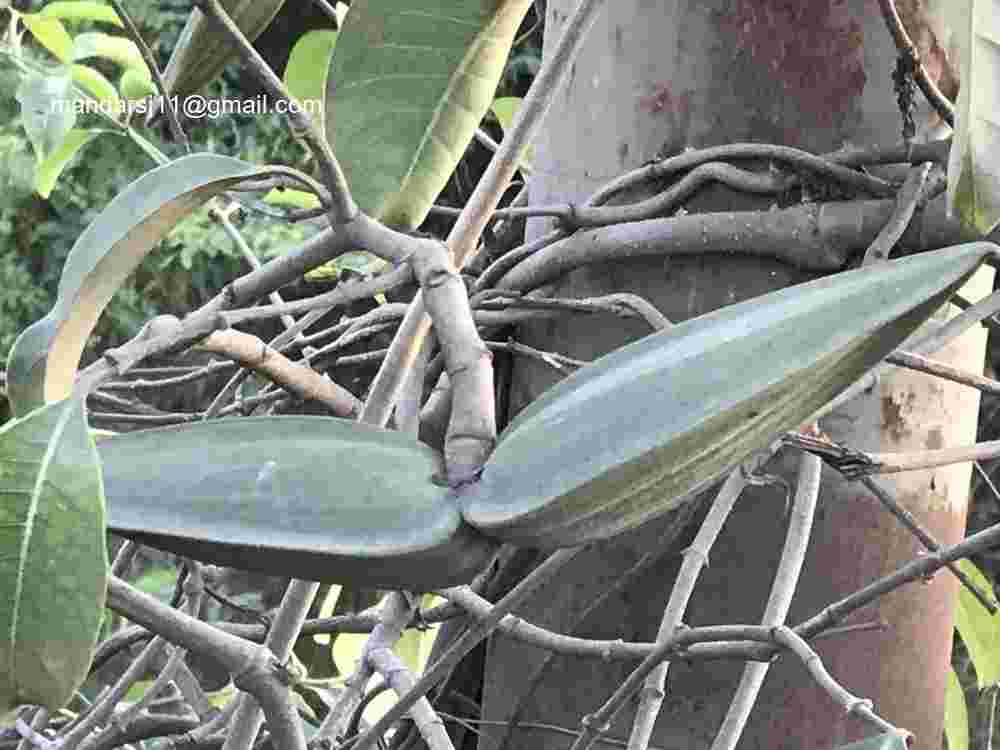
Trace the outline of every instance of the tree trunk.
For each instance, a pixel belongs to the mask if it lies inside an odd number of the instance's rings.
[[[619,0],[605,5],[535,148],[531,203],[581,202],[604,182],[665,152],[743,141],[780,143],[822,153],[845,145],[898,144],[901,124],[890,78],[896,55],[874,0],[674,0]],[[943,572],[926,585],[912,585],[851,620],[884,619],[886,630],[853,633],[816,644],[827,668],[853,693],[874,700],[878,713],[917,735],[916,747],[937,750],[941,745],[944,681],[949,661],[955,580]],[[668,555],[578,624],[577,617],[651,545],[664,543],[659,522],[589,551],[518,614],[544,625],[590,637],[653,640],[679,561]],[[859,484],[844,482],[825,469],[813,538],[789,619],[792,624],[921,553],[920,545]],[[742,256],[738,246],[726,257],[657,258],[587,267],[573,272],[549,291],[552,295],[582,297],[622,290],[642,294],[675,322],[809,278],[805,273],[781,263]],[[976,392],[899,370],[872,392],[823,421],[821,426],[832,438],[869,451],[913,450],[973,443],[979,402]],[[685,620],[688,625],[759,623],[783,542],[785,505],[781,490],[754,487],[737,505],[701,579]],[[483,700],[485,720],[507,721],[522,703],[521,719],[578,729],[581,716],[598,708],[634,665],[557,658],[530,697],[524,698],[541,653],[498,636],[489,645]],[[771,669],[741,746],[768,748],[832,748],[879,732],[836,707],[791,658],[783,658]],[[714,662],[671,665],[667,696],[651,743],[658,748],[707,748],[719,728],[744,664]],[[942,544],[956,541],[964,532],[969,466],[912,473],[884,483]],[[548,321],[523,330],[529,344],[581,358],[593,358],[649,331],[636,321],[593,317]],[[536,363],[518,360],[514,372],[510,405],[517,411],[553,383],[552,373]],[[691,210],[766,209],[770,203],[712,188],[688,203]],[[974,330],[940,356],[970,370],[982,370],[986,334]],[[542,728],[519,728],[508,737],[508,747],[563,748],[572,739]],[[548,0],[545,50],[550,50],[576,0]],[[610,737],[628,739],[634,705],[612,727]],[[494,750],[503,729],[487,728],[480,750]],[[989,291],[991,274],[981,275],[968,295],[975,299]],[[797,456],[788,454],[775,461],[792,482]],[[549,228],[540,220],[529,225],[529,237]]]

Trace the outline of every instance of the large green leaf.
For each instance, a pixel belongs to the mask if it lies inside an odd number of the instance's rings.
[[[168,93],[183,97],[196,92],[218,75],[229,61],[235,58],[236,52],[226,33],[216,28],[213,22],[195,7],[191,13],[164,71],[164,80]],[[284,0],[222,0],[222,5],[249,41],[254,41],[265,29],[283,5]]]
[[[513,38],[532,0],[429,0],[417,3],[412,0],[354,0],[348,12],[333,55],[324,106],[327,138],[339,157],[356,200],[364,211],[390,224],[411,228],[420,224],[447,181],[492,102]]]
[[[56,303],[48,315],[25,330],[14,343],[8,358],[8,396],[16,414],[22,415],[44,403],[65,398],[70,392],[80,357],[88,338],[102,311],[120,285],[144,257],[179,220],[215,195],[260,172],[254,166],[228,157],[194,153],[148,172],[124,189],[80,235],[69,254],[61,276]]]
[[[1000,683],[1000,614],[992,614],[963,586],[959,589],[955,618],[955,625],[965,645],[975,669],[980,688]],[[992,585],[986,577],[971,561],[961,560],[958,564],[969,578],[977,583],[981,591],[992,591]]]
[[[782,432],[797,427],[895,348],[940,306],[995,247],[979,242],[895,261],[876,270],[868,268],[833,275],[718,310],[631,344],[574,373],[531,404],[504,433],[485,468],[481,482],[462,493],[465,519],[488,535],[527,546],[570,546],[619,533],[675,508],[695,496],[755,450],[763,449]]]
[[[81,400],[74,397],[45,407],[0,429],[0,589],[0,713],[20,703],[41,704],[54,711],[64,705],[86,676],[99,629],[104,604],[107,568],[102,487],[97,454],[88,432]]]
[[[316,417],[267,417],[212,421],[121,435],[99,441],[107,496],[109,529],[155,547],[218,564],[304,579],[382,587],[423,589],[469,581],[486,563],[495,546],[462,522],[457,506],[431,478],[441,471],[439,456],[429,448],[399,433],[344,420]]]
[[[960,51],[961,87],[956,109],[956,123],[949,160],[949,209],[956,212],[965,224],[984,234],[990,232],[1000,221],[1000,164],[996,156],[1000,149],[1000,21],[993,0],[950,0],[939,4],[939,11],[952,31]]]

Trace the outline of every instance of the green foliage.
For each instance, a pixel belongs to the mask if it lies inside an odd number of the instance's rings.
[[[0,489],[4,497],[0,510],[0,630],[0,712],[24,702],[43,705],[54,711],[64,705],[87,674],[90,657],[100,626],[105,596],[107,558],[105,544],[104,512],[100,465],[87,427],[82,400],[74,398],[51,404],[7,425],[0,432]]]
[[[324,103],[327,139],[337,152],[358,206],[386,223],[413,229],[420,225],[449,178],[493,99],[518,28],[531,3],[526,1],[466,0],[428,3],[413,13],[411,0],[366,0],[351,4],[335,48]]]

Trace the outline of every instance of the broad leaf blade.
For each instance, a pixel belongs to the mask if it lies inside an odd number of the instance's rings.
[[[212,197],[259,172],[254,166],[231,158],[209,154],[193,154],[146,173],[123,190],[80,235],[69,254],[61,277],[56,304],[48,315],[25,330],[15,342],[8,359],[8,395],[16,414],[22,415],[42,404],[64,398],[69,394],[83,348],[104,307],[127,276],[179,220]]]
[[[216,77],[230,60],[235,59],[236,51],[227,34],[218,28],[196,7],[191,13],[164,71],[164,79],[168,93],[182,97],[196,92]],[[254,41],[268,26],[283,4],[285,0],[222,0],[222,5],[249,41]]]
[[[64,705],[86,676],[101,620],[105,596],[107,566],[100,466],[87,427],[81,400],[73,398],[49,405],[0,429],[0,535],[0,712],[20,703],[42,704],[54,711]]]
[[[1000,222],[1000,161],[995,157],[1000,150],[1000,19],[995,12],[995,3],[990,0],[952,0],[942,5],[942,11],[953,29],[960,47],[961,85],[956,111],[956,124],[949,160],[948,206],[950,212],[956,213],[965,224],[986,235]]]
[[[357,0],[351,4],[334,52],[324,107],[327,137],[340,159],[353,194],[362,209],[389,224],[412,228],[420,224],[446,183],[491,103],[517,28],[531,4],[530,0],[435,0],[415,4],[412,0]]]
[[[109,529],[155,547],[218,564],[304,579],[390,588],[423,588],[469,581],[487,561],[494,545],[463,524],[456,505],[431,478],[440,471],[440,457],[429,448],[400,434],[344,420],[315,417],[266,417],[220,420],[127,434],[102,440],[98,445],[104,467]],[[149,457],[155,457],[156,472],[149,471]],[[206,461],[206,446],[211,446],[211,459]]]
[[[958,594],[958,599],[955,615],[955,625],[965,645],[975,669],[980,689],[1000,682],[1000,614],[992,614],[964,587],[960,587]],[[961,560],[958,564],[966,575],[978,585],[981,591],[992,591],[992,585],[979,569],[969,560]]]
[[[488,535],[521,545],[550,547],[570,546],[620,533],[674,509],[714,483],[740,461],[771,443],[781,432],[796,428],[895,348],[922,323],[967,279],[994,246],[981,242],[895,261],[875,271],[865,268],[790,287],[691,320],[617,350],[560,382],[523,411],[503,434],[478,483],[462,493],[465,519]]]

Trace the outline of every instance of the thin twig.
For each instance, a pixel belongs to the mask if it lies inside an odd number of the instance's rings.
[[[710,551],[737,501],[748,483],[747,474],[741,466],[733,470],[719,491],[692,544],[685,550],[682,564],[662,617],[657,636],[658,642],[670,639],[681,624],[689,601],[703,568],[708,566]],[[646,679],[640,694],[640,698],[628,744],[629,750],[644,750],[648,747],[655,723],[666,694],[665,689],[670,661],[663,661]],[[584,718],[580,734],[573,746],[573,750],[587,750],[601,732],[597,729],[612,723],[614,715],[598,713]]]
[[[310,150],[324,177],[324,184],[331,194],[331,222],[334,226],[350,222],[358,213],[358,208],[353,199],[343,172],[332,149],[307,112],[302,107],[288,106],[285,111],[293,130],[303,141]],[[238,48],[242,58],[254,76],[276,100],[291,104],[292,98],[279,78],[246,38],[218,0],[197,0],[196,5],[226,33]]]
[[[169,127],[174,141],[180,143],[186,153],[190,153],[191,149],[190,143],[180,123],[175,106],[175,100],[169,97],[165,82],[151,49],[145,41],[136,25],[121,0],[111,0],[111,4],[121,20],[128,35],[136,45],[148,69],[161,100],[164,104]]]
[[[762,621],[764,626],[777,626],[784,625],[801,572],[812,531],[813,519],[820,489],[822,462],[819,458],[808,453],[803,453],[800,460],[797,486],[784,546]],[[738,686],[725,718],[711,746],[711,750],[733,750],[738,743],[770,667],[769,663],[746,663]]]
[[[919,55],[918,51],[906,31],[896,9],[894,0],[879,0],[879,6],[888,29],[900,54],[906,57],[911,64],[914,71],[914,79],[936,112],[949,126],[954,127],[955,123],[955,112],[954,105],[944,96],[930,76]]]

